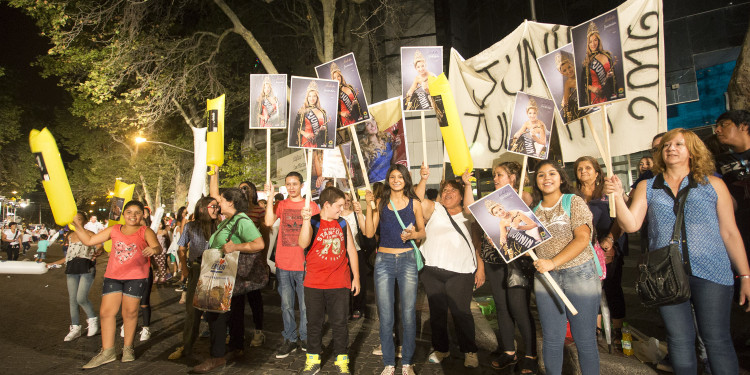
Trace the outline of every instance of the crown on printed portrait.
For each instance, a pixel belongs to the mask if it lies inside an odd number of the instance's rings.
[[[335,72],[339,71],[337,72],[341,73],[341,71],[340,69],[335,62],[332,62],[330,66],[330,73],[332,78],[334,73]]]
[[[526,109],[528,112],[528,110],[533,108],[538,110],[538,107],[536,102],[534,98],[530,98],[529,102]]]
[[[573,66],[573,63],[571,59],[566,54],[559,52],[555,55],[555,63],[556,67],[560,72],[562,65],[563,65],[567,63]]]
[[[416,65],[417,62],[420,61],[426,62],[426,61],[423,55],[420,50],[417,50],[414,55],[414,62],[412,62]]]
[[[593,21],[589,23],[587,31],[587,40],[593,34],[599,34],[599,32],[598,28],[594,22]]]
[[[316,81],[315,82],[314,80],[310,82],[307,88],[307,91],[318,91],[318,89]]]

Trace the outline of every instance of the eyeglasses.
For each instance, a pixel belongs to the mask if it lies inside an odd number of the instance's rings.
[[[210,205],[208,206],[207,207],[207,208],[214,209],[218,209],[219,207],[219,205]]]

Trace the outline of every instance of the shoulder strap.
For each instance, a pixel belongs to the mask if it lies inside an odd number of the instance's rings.
[[[241,216],[240,215],[234,223],[230,231],[229,235],[226,240],[227,243],[231,241],[231,237],[233,236],[236,231],[237,228],[240,221],[248,218]]]
[[[470,243],[465,235],[458,225],[452,217],[452,216],[447,210],[447,208],[441,204],[446,214],[450,220],[451,223],[454,228],[462,237],[465,240],[468,247],[471,252],[472,247]],[[475,254],[472,254],[472,258],[474,262],[474,266],[477,267]]]
[[[348,258],[347,246],[348,244],[348,239],[347,232],[348,222],[343,217],[339,217],[338,222],[338,223],[342,230],[343,234],[344,241],[343,244],[343,250]],[[356,213],[355,215],[355,221],[356,219]]]
[[[396,210],[395,205],[392,200],[393,199],[389,199],[390,203],[390,204],[397,219],[402,229],[406,229],[406,227],[401,219],[397,209]],[[419,250],[414,240],[410,240],[410,241],[412,245],[415,250]],[[411,198],[410,201],[411,203]]]
[[[310,219],[311,229],[312,229],[311,238],[310,244],[305,248],[303,249],[305,258],[312,247],[314,243],[318,233],[320,226],[320,214],[315,214],[317,215],[313,215]]]

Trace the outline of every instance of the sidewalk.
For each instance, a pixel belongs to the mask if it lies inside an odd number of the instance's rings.
[[[81,374],[80,367],[96,354],[101,345],[101,336],[82,337],[72,342],[63,342],[69,326],[68,297],[63,269],[52,269],[44,275],[0,275],[0,322],[0,359],[4,373],[33,374]],[[114,362],[93,370],[87,370],[86,374],[122,374],[157,375],[186,373],[208,355],[208,339],[199,339],[196,345],[196,359],[171,361],[166,358],[180,344],[184,306],[177,303],[180,296],[172,286],[154,286],[151,296],[152,306],[151,340],[136,343],[135,349],[137,360],[126,364]],[[253,327],[251,310],[246,307],[246,349],[243,357],[214,372],[218,374],[287,374],[300,372],[306,357],[299,351],[282,360],[275,359],[274,352],[283,340],[280,334],[282,327],[279,294],[269,287],[263,291],[266,341],[265,346],[254,348],[249,346]],[[428,307],[424,293],[419,294],[417,306],[418,321],[416,351],[414,361],[417,374],[512,374],[511,370],[495,371],[489,365],[490,353],[496,346],[494,332],[475,304],[472,306],[477,324],[480,368],[471,370],[463,367],[463,358],[454,341],[451,345],[452,357],[441,364],[431,364],[426,361],[431,348]],[[366,318],[349,322],[351,370],[356,374],[379,374],[383,367],[381,357],[371,353],[379,345],[378,324],[373,293],[370,289]],[[628,304],[628,319],[644,332],[663,340],[663,326],[656,311],[646,311],[632,304],[638,304],[633,291],[626,289]],[[601,374],[652,374],[656,372],[635,359],[601,353]],[[102,277],[108,260],[104,257],[97,264],[97,276],[89,296],[97,309],[100,304]],[[329,329],[324,337],[323,374],[335,374],[329,345],[331,336]],[[575,350],[566,350],[566,373],[576,373]],[[748,325],[738,326],[749,318],[747,314],[741,316],[738,323],[733,315],[733,326],[740,335],[747,330]],[[50,249],[47,261],[54,261],[62,256],[60,244],[55,244]],[[736,345],[742,366],[749,350]],[[474,295],[485,295],[490,293],[484,286]],[[116,346],[119,352],[123,340],[117,336]],[[625,268],[635,267],[634,260],[629,259]],[[36,250],[33,246],[26,258],[31,259]],[[631,277],[623,280],[623,285],[632,285]],[[541,353],[540,328],[537,343]],[[85,323],[85,313],[80,318]]]

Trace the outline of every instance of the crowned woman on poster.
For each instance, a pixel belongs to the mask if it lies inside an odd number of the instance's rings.
[[[317,85],[315,81],[311,81],[306,91],[304,104],[298,111],[295,123],[297,125],[298,145],[301,147],[315,148],[325,144],[327,129],[328,118],[325,110],[321,107]]]
[[[348,126],[357,122],[362,117],[360,104],[357,98],[357,90],[351,85],[346,82],[341,71],[335,62],[332,62],[330,66],[331,79],[335,79],[339,82],[338,117],[338,123],[340,127]]]
[[[273,90],[269,77],[267,75],[263,81],[262,89],[260,94],[256,101],[258,117],[258,123],[260,127],[273,127],[278,125],[279,117],[278,104],[278,99]]]
[[[415,78],[404,99],[406,102],[405,110],[426,110],[434,108],[433,100],[429,93],[428,78],[431,77],[435,77],[436,75],[428,70],[426,64],[426,60],[420,50],[417,50],[414,55],[414,60],[413,65],[417,73]]]
[[[484,204],[490,214],[500,219],[499,227],[500,231],[499,242],[494,244],[503,254],[507,260],[513,259],[521,253],[534,246],[524,246],[514,239],[518,235],[510,235],[518,232],[533,239],[534,245],[542,241],[539,232],[538,224],[527,215],[519,210],[506,210],[504,206],[500,203],[487,199]]]
[[[601,39],[598,28],[594,22],[590,22],[588,27],[586,41],[587,54],[583,61],[582,74],[586,92],[585,99],[589,101],[583,105],[592,105],[606,102],[615,91],[615,78],[613,69],[616,61],[611,52],[603,50]]]
[[[525,122],[517,132],[513,135],[513,139],[511,143],[511,150],[534,157],[545,159],[547,155],[546,145],[547,135],[545,124],[537,118],[538,112],[538,107],[536,101],[532,98],[530,98],[526,111],[529,120]]]
[[[387,172],[394,160],[395,150],[400,144],[400,139],[385,131],[380,131],[376,122],[372,119],[365,122],[365,136],[361,142],[363,156],[368,173],[369,181],[374,182],[385,180]]]
[[[560,104],[563,123],[568,123],[582,117],[586,114],[586,111],[578,109],[578,97],[575,76],[574,63],[570,56],[564,52],[558,52],[555,56],[555,64],[557,69],[563,77],[564,81],[563,86],[563,91],[561,105]]]

